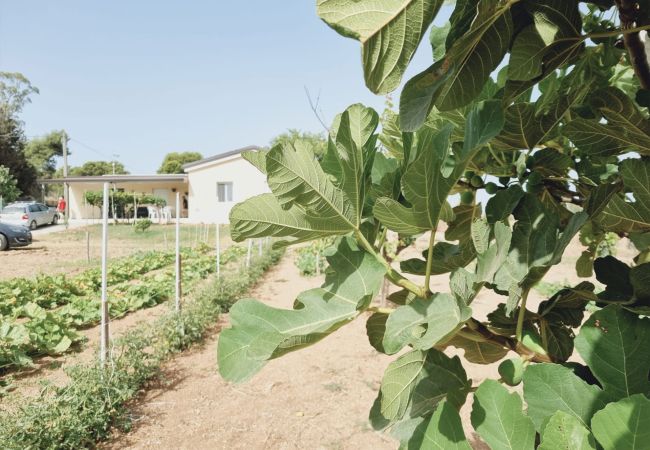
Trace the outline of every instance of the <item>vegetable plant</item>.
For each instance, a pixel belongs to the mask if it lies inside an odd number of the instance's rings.
[[[335,236],[336,242],[326,255],[329,266],[323,286],[299,294],[292,310],[276,309],[251,298],[238,301],[231,309],[231,327],[222,332],[218,345],[219,372],[227,380],[241,382],[249,379],[271,360],[315,343],[357,318],[367,319],[368,342],[381,353],[398,355],[386,370],[369,418],[374,428],[390,430],[404,448],[471,448],[465,436],[473,431],[492,449],[639,449],[647,446],[650,412],[649,370],[650,255],[650,68],[642,39],[650,27],[650,2],[620,0],[461,0],[443,6],[443,0],[316,0],[319,17],[338,33],[361,42],[365,83],[372,92],[385,95],[401,87],[399,112],[378,112],[356,103],[335,117],[329,131],[327,152],[317,159],[310,143],[299,140],[244,154],[266,176],[271,192],[243,201],[231,211],[231,234],[235,241],[273,235],[279,247]],[[579,236],[586,249],[578,264],[577,276],[594,276],[606,288],[599,292],[589,280],[557,290],[535,309],[528,304],[528,294],[562,258],[566,247]],[[406,239],[422,236],[429,243],[423,256],[392,264],[383,250],[389,230]],[[402,85],[402,78],[421,40],[430,40],[433,63]],[[500,363],[500,377],[477,384],[466,377],[464,361],[481,364]],[[634,244],[639,254],[625,262],[602,250],[611,233]],[[481,290],[491,291],[492,311],[484,321],[474,317],[471,304]],[[385,278],[396,287],[388,309],[372,304]],[[431,275],[449,275],[449,288],[444,292],[431,291]],[[459,408],[471,402],[471,425],[461,423]],[[464,350],[464,358],[446,356],[448,346]],[[523,397],[505,386],[523,383]],[[435,239],[441,221],[447,223],[443,239]],[[450,18],[447,24],[433,22],[441,11]],[[584,363],[568,362],[575,353]]]

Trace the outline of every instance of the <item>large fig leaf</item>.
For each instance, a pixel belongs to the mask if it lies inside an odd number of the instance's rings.
[[[437,449],[452,450],[472,450],[466,439],[462,424],[458,410],[446,400],[442,400],[439,404],[428,423],[420,449],[425,450],[433,450]]]
[[[537,450],[595,450],[596,446],[594,438],[587,428],[574,416],[562,411],[559,411],[552,415],[550,419],[544,428],[541,438],[542,441]]]
[[[449,294],[437,293],[426,299],[419,298],[409,304],[401,306],[391,313],[386,322],[386,328],[383,340],[383,348],[387,354],[394,354],[407,345],[411,345],[415,350],[427,350],[452,334],[466,321],[471,317],[471,309],[459,302],[456,298]]]
[[[599,444],[601,444],[604,450],[642,450],[647,448],[650,441],[650,399],[643,395],[637,394],[608,405],[602,410],[595,414],[591,423],[594,434]]]
[[[499,64],[508,50],[514,28],[509,3],[504,3],[497,0],[485,0],[474,4],[475,11],[473,20],[469,29],[461,34],[459,27],[464,28],[464,20],[452,25],[448,36],[460,36],[450,47],[443,60],[439,61],[407,82],[401,94],[400,105],[401,126],[403,131],[415,131],[423,124],[434,105],[441,111],[452,110],[468,104],[480,94],[491,73]]]
[[[597,219],[603,228],[609,231],[620,232],[641,232],[650,231],[650,189],[650,160],[644,160],[628,159],[620,163],[619,169],[620,175],[627,190],[631,191],[634,196],[634,202],[621,195],[617,195],[612,198]]]
[[[398,87],[404,72],[422,39],[442,4],[443,0],[360,0],[352,2],[347,0],[317,0],[317,14],[330,26],[342,35],[360,41],[362,45],[362,58],[366,84],[371,91],[382,94],[390,92]]]
[[[523,379],[524,387],[524,397],[528,407],[528,415],[533,421],[537,430],[541,430],[543,423],[557,411],[563,411],[577,418],[583,426],[588,427],[595,412],[603,408],[606,403],[603,397],[603,391],[596,386],[588,384],[583,380],[575,375],[571,369],[557,364],[536,364],[528,367],[524,373]]]
[[[433,349],[426,351],[412,351],[403,355],[389,365],[382,380],[380,394],[381,415],[389,421],[394,422],[400,420],[405,417],[414,418],[422,416],[433,411],[438,403],[445,398],[457,407],[462,405],[471,385],[458,357],[450,358],[437,350]]]
[[[268,193],[252,197],[234,206],[230,213],[231,233],[232,239],[238,242],[251,238],[268,236],[281,237],[292,237],[299,241],[310,240],[331,235],[344,234],[353,230],[351,225],[343,221],[324,219],[314,214],[309,213],[299,206],[294,206],[288,209],[283,209],[273,194]]]
[[[494,380],[486,380],[479,387],[474,395],[474,402],[471,415],[471,422],[474,428],[485,442],[489,445],[492,450],[533,450],[535,441],[535,428],[532,421],[522,412],[522,400],[518,393],[511,393],[504,387]]]
[[[324,171],[333,176],[336,184],[343,192],[353,209],[354,225],[359,228],[364,201],[368,187],[370,171],[372,167],[376,150],[375,147],[376,137],[374,133],[378,125],[379,118],[375,111],[360,104],[354,104],[346,109],[335,121],[330,131],[330,144],[321,164]]]
[[[328,272],[323,287],[305,291],[297,297],[294,310],[285,310],[272,307],[253,299],[243,299],[237,302],[230,311],[231,327],[221,332],[218,347],[219,371],[225,379],[239,382],[247,380],[260,370],[269,360],[314,343],[358,316],[378,293],[386,270],[373,256],[359,249],[351,238],[343,238],[334,253],[326,257],[332,270]]]
[[[603,386],[605,392],[612,401],[640,393],[650,395],[650,384],[648,377],[650,370],[650,319],[643,319],[615,305],[610,305],[592,315],[582,327],[578,336],[575,341],[575,346],[583,359]]]

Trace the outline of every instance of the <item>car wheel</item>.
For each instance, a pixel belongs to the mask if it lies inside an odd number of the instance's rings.
[[[0,251],[3,251],[8,249],[8,239],[2,234],[0,234]]]
[[[55,214],[52,221],[52,225],[57,225],[59,218],[58,219],[58,214]]]
[[[37,227],[37,222],[34,220],[30,222],[29,226],[30,230],[35,230]]]

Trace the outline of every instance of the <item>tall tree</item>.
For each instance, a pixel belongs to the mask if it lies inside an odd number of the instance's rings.
[[[39,177],[50,177],[55,173],[56,167],[56,158],[63,156],[63,147],[62,142],[64,130],[55,130],[42,137],[35,138],[27,142],[24,151],[27,160],[37,169]]]
[[[70,168],[69,173],[72,176],[99,176],[113,174],[130,174],[125,168],[123,164],[117,161],[87,161],[81,166]]]
[[[0,161],[9,171],[16,180],[18,188],[25,194],[36,194],[37,190],[36,178],[37,172],[27,159],[24,152],[26,140],[24,134],[23,125],[18,116],[25,104],[29,103],[31,94],[38,93],[38,89],[34,87],[24,75],[17,73],[0,72]]]
[[[182,165],[203,159],[203,155],[198,152],[171,152],[166,155],[160,167],[157,172],[159,174],[179,174],[183,173]]]

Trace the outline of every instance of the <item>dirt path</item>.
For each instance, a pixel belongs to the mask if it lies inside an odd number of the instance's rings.
[[[110,449],[132,448],[137,449],[260,449],[267,448],[282,449],[327,448],[382,449],[395,448],[395,443],[388,437],[373,431],[367,421],[368,412],[376,395],[381,375],[392,358],[378,353],[368,344],[365,332],[365,320],[357,320],[316,345],[271,362],[250,382],[240,385],[227,384],[218,374],[216,368],[216,337],[209,339],[204,346],[175,358],[165,369],[169,384],[146,392],[135,410],[136,424],[132,433],[119,436],[103,448]],[[290,307],[297,293],[322,284],[322,278],[300,278],[290,254],[268,273],[250,295],[275,306]]]

